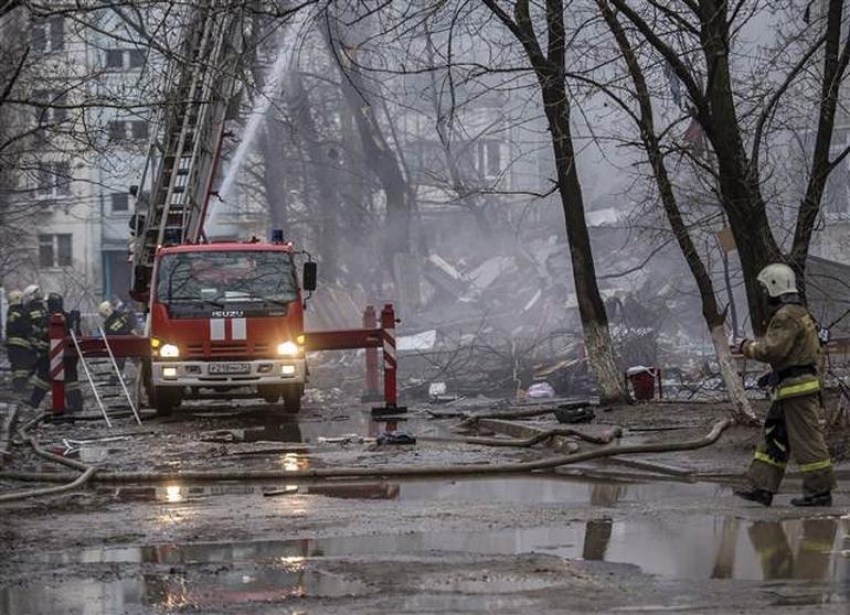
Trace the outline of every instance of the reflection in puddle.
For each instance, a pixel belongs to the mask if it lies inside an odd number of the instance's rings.
[[[169,608],[202,608],[206,605],[253,601],[271,601],[293,597],[332,597],[366,594],[366,584],[318,569],[331,557],[396,557],[402,554],[420,554],[432,557],[435,552],[456,552],[492,555],[508,555],[537,552],[567,558],[636,564],[645,572],[673,579],[806,580],[845,585],[850,577],[850,559],[842,551],[850,519],[819,518],[766,522],[705,515],[671,520],[659,517],[622,522],[605,516],[560,527],[505,529],[483,532],[428,532],[312,539],[152,545],[137,547],[100,548],[44,554],[44,562],[57,565],[82,564],[89,570],[112,570],[115,563],[139,565],[134,579],[103,582],[80,580],[47,587],[37,586],[0,588],[0,614],[80,611],[76,605],[86,605],[85,613],[121,613],[126,605],[152,605]],[[844,586],[830,600],[845,600]],[[216,574],[208,574],[211,564]]]
[[[615,508],[622,503],[666,501],[676,498],[699,498],[712,497],[722,492],[723,488],[705,483],[659,483],[632,485],[609,483],[590,483],[565,477],[531,477],[517,476],[511,477],[404,481],[326,482],[285,485],[278,482],[256,483],[177,484],[162,486],[121,486],[114,493],[118,499],[132,501],[157,501],[173,503],[217,496],[253,496],[293,494],[346,498],[389,499],[410,502],[450,501],[457,502],[521,504],[529,502],[583,504],[607,508]],[[312,460],[296,453],[287,453],[279,456],[280,467],[289,470],[300,470],[311,467]]]
[[[331,598],[366,594],[368,590],[363,583],[325,572],[307,570],[304,566],[294,566],[282,561],[277,563],[269,562],[263,568],[253,567],[244,570],[218,571],[213,575],[202,575],[191,580],[182,574],[142,574],[136,578],[102,582],[91,580],[76,580],[49,586],[2,588],[0,592],[0,614],[7,615],[46,613],[83,613],[95,615],[109,615],[131,611],[137,612],[140,606],[182,610],[201,611],[222,605],[249,602],[273,602],[293,597]]]
[[[417,533],[278,541],[266,541],[104,548],[46,554],[45,561],[58,564],[86,563],[198,564],[216,562],[237,563],[294,561],[292,557],[308,559],[323,556],[352,556],[440,551],[491,554],[548,553],[571,559],[599,560],[639,565],[645,572],[670,578],[691,579],[725,578],[760,580],[795,579],[834,581],[850,579],[850,560],[841,552],[844,535],[850,528],[846,521],[836,518],[799,519],[780,522],[755,521],[749,522],[731,517],[701,516],[673,521],[657,518],[634,521],[618,521],[605,517],[554,528],[535,528],[469,532]]]

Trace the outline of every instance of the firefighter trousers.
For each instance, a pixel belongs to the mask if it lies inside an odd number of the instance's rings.
[[[9,344],[7,351],[10,364],[12,379],[12,388],[15,393],[24,393],[35,362],[35,353],[31,348],[17,345]]]
[[[64,375],[65,407],[68,411],[77,411],[82,410],[83,402],[77,371],[78,357],[66,357],[63,359]],[[38,407],[52,387],[49,359],[46,353],[38,356],[35,373],[33,377],[33,389],[28,403],[34,408]]]
[[[764,441],[759,445],[746,477],[753,487],[776,493],[784,476],[789,459],[793,458],[803,476],[803,495],[814,495],[828,492],[835,488],[836,482],[820,421],[820,397],[815,393],[773,401],[764,423]]]

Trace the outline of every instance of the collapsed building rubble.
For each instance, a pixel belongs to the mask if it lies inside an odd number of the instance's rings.
[[[443,401],[480,395],[523,399],[535,394],[534,385],[545,383],[558,396],[586,396],[596,394],[596,384],[588,365],[568,248],[552,226],[540,225],[518,237],[454,240],[450,234],[431,244],[405,284],[398,334],[400,393],[413,399]],[[592,240],[600,249],[596,252],[598,280],[619,365],[624,374],[630,366],[660,367],[665,398],[684,400],[724,400],[725,390],[690,272],[673,245],[654,251],[651,264],[626,223],[613,208],[589,212]],[[324,284],[308,315],[312,328],[344,328],[359,326],[358,313],[368,303],[378,306],[397,297],[387,282],[381,295],[361,284],[351,288]],[[835,335],[842,339],[850,337],[847,296],[850,283],[846,282],[835,292],[836,279],[850,280],[850,267],[812,257],[809,264],[812,309],[822,323],[832,325]],[[317,375],[327,366],[337,379],[342,372],[353,382],[362,376],[362,352],[317,356],[311,367]],[[830,345],[832,378],[847,374],[847,345],[833,340]],[[739,365],[745,386],[755,398],[764,394],[755,386],[761,366]],[[430,393],[434,383],[440,384],[440,394]],[[739,312],[745,301],[738,296]]]

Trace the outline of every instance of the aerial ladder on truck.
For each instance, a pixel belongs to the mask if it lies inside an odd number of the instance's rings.
[[[316,267],[312,259],[305,261],[300,285],[293,261],[297,253],[280,230],[273,231],[270,243],[258,240],[208,243],[203,229],[216,172],[220,162],[227,115],[235,90],[235,77],[241,55],[242,32],[238,0],[199,0],[189,7],[178,58],[169,59],[171,69],[165,88],[168,98],[159,110],[154,138],[137,187],[131,255],[131,296],[143,305],[148,315],[144,336],[114,336],[74,340],[70,352],[85,357],[141,357],[142,365],[140,384],[145,386],[149,404],[160,414],[169,414],[190,391],[198,395],[203,388],[219,392],[248,387],[270,404],[282,399],[287,413],[299,411],[307,377],[306,351],[361,348],[384,349],[384,409],[392,413],[404,409],[396,405],[395,315],[391,303],[383,307],[379,328],[373,319],[361,329],[304,333],[302,290],[313,292],[316,285]],[[61,386],[54,381],[54,412],[62,412]]]
[[[203,239],[203,227],[215,173],[221,153],[227,112],[233,92],[241,35],[231,0],[214,0],[199,3],[192,8],[179,56],[173,63],[166,91],[169,97],[160,111],[160,128],[156,132],[161,138],[152,143],[136,196],[135,236],[132,249],[131,297],[144,304],[148,302],[154,258],[159,246],[197,243]]]

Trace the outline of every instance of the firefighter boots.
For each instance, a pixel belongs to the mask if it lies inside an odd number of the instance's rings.
[[[791,500],[791,505],[799,507],[832,507],[832,499],[831,492],[827,491],[819,494],[811,495],[806,495],[800,498],[795,498]]]
[[[733,491],[734,495],[749,501],[755,502],[767,507],[771,506],[773,494],[769,491],[758,488],[749,488],[747,489],[738,489]]]

